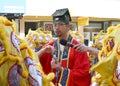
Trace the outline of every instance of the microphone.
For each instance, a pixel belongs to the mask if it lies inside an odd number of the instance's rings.
[[[66,40],[65,39],[61,39],[60,41],[60,45],[61,44],[65,46],[72,47],[73,48],[75,46]]]

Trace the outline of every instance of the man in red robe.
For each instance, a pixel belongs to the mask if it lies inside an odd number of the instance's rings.
[[[59,9],[58,11],[57,9],[53,15],[52,14],[53,18],[53,29],[55,34],[57,38],[53,41],[52,41],[45,46],[39,51],[38,52],[39,60],[42,66],[45,73],[48,74],[48,73],[53,71],[55,74],[56,75],[54,80],[55,86],[61,85],[62,86],[90,86],[90,73],[89,75],[90,62],[88,56],[86,52],[80,52],[73,48],[66,46],[61,45],[59,42],[62,39],[64,39],[71,43],[75,45],[78,44],[80,44],[74,39],[73,39],[71,35],[70,36],[68,32],[69,30],[69,23],[71,20],[70,14],[68,9]]]

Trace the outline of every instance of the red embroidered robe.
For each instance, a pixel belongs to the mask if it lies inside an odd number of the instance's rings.
[[[62,72],[59,73],[59,78],[58,83],[59,83],[63,86],[90,86],[90,80],[91,82],[90,77],[89,70],[90,66],[90,62],[88,56],[86,52],[78,52],[74,49],[73,48],[69,48],[69,49],[68,53],[67,58],[62,58],[60,62],[64,69],[63,68]],[[44,53],[39,59],[39,60],[43,67],[44,72],[47,74],[52,71],[54,71],[51,67],[50,61],[51,63],[52,55],[49,53]],[[73,43],[71,44],[78,44],[78,42],[77,41],[73,39],[71,42]],[[54,46],[55,41],[53,41],[49,43],[47,44],[50,45]]]

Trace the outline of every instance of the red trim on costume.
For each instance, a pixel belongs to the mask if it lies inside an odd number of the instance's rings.
[[[37,83],[39,84],[37,80],[35,78],[34,80],[34,76],[33,78],[29,72],[29,75],[32,79],[33,80]],[[31,65],[36,66],[32,64],[29,64],[28,67],[28,71],[29,69],[29,68]],[[32,86],[33,86],[33,85],[32,84]]]
[[[7,76],[7,79],[9,86],[12,86],[10,83],[9,79],[10,71],[16,64],[17,66],[17,63],[14,64],[9,68]]]

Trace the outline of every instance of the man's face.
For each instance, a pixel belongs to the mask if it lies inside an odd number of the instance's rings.
[[[55,21],[53,24],[53,28],[54,32],[57,37],[60,37],[66,34],[67,34],[68,30],[67,26],[69,25],[67,25],[63,22],[59,21]]]

